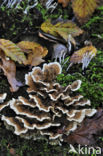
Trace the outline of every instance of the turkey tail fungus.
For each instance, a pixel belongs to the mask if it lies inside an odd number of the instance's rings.
[[[27,92],[29,98],[27,99],[21,96],[20,96],[16,99],[13,98],[9,103],[9,108],[13,111],[15,115],[10,117],[7,113],[6,116],[3,113],[1,116],[1,120],[5,122],[6,128],[12,130],[15,134],[20,136],[24,138],[36,140],[37,139],[44,139],[48,140],[50,144],[59,144],[64,141],[63,138],[64,135],[69,136],[69,134],[77,129],[77,128],[85,118],[85,117],[89,117],[88,118],[92,116],[96,113],[96,109],[92,109],[88,107],[92,104],[90,104],[90,100],[88,100],[84,99],[82,95],[76,94],[76,92],[81,86],[81,80],[74,81],[73,83],[65,87],[61,86],[60,84],[56,82],[56,76],[61,73],[62,70],[60,64],[56,62],[52,63],[46,64],[44,64],[42,69],[39,67],[33,67],[32,71],[25,75],[26,86],[27,84],[28,86]],[[1,101],[3,101],[4,97],[2,95]]]

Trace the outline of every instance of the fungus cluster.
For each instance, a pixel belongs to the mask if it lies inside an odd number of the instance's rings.
[[[59,143],[63,141],[63,136],[66,135],[68,136],[72,131],[76,130],[77,126],[79,126],[86,116],[89,117],[93,116],[96,112],[96,110],[94,109],[89,108],[90,104],[90,101],[83,98],[83,96],[81,95],[76,94],[76,91],[80,88],[81,84],[80,80],[75,81],[71,84],[65,87],[63,87],[58,83],[56,81],[56,76],[61,73],[61,67],[59,63],[55,62],[54,63],[44,64],[42,69],[39,67],[34,67],[31,72],[25,75],[26,86],[27,84],[28,86],[27,92],[28,94],[28,98],[23,98],[25,97],[20,96],[16,99],[13,99],[8,102],[7,105],[14,112],[13,115],[1,115],[1,120],[3,120],[7,128],[13,130],[13,131],[16,135],[20,135],[22,137],[30,139],[35,139],[33,140],[44,138],[42,139],[46,139],[51,143]],[[5,95],[5,93],[1,98],[0,102],[3,102]],[[1,109],[5,108],[1,105]]]
[[[64,59],[67,53],[67,49],[66,46],[60,43],[60,45],[58,42],[56,45],[55,43],[53,47],[52,60],[55,59],[56,62],[59,58],[60,65],[63,60],[64,63]]]
[[[23,0],[4,0],[0,6],[1,7],[6,5],[7,8],[15,8],[16,9],[21,5],[22,1]],[[25,10],[24,11],[25,14],[27,14],[29,10],[33,8],[38,4],[38,0],[31,0],[33,1],[29,0],[27,2],[27,6]],[[33,2],[33,5],[29,5],[30,2]]]
[[[49,10],[50,8],[51,12],[51,13],[55,10],[58,4],[58,3],[53,0],[47,0],[45,5],[47,10]]]

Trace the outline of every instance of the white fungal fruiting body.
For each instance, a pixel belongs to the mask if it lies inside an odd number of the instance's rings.
[[[0,94],[0,103],[4,102],[5,98],[6,100],[7,93],[3,93],[5,94]]]
[[[25,128],[24,128],[21,130],[20,130],[18,125],[15,123],[13,123],[12,117],[11,120],[7,117],[3,116],[2,115],[1,120],[5,121],[8,125],[9,125],[13,126],[15,130],[14,129],[14,133],[17,135],[20,135],[21,133],[25,133],[29,130]]]
[[[49,139],[49,141],[56,144],[56,143],[61,144],[60,142],[63,142],[64,135],[68,135],[72,132],[76,130],[77,128],[85,118],[85,117],[89,117],[93,116],[96,112],[98,110],[87,108],[86,107],[86,106],[90,106],[90,100],[88,100],[84,99],[82,95],[77,95],[72,93],[76,92],[81,86],[81,80],[77,80],[65,87],[63,87],[58,83],[55,82],[56,76],[62,72],[61,67],[59,63],[55,62],[54,63],[44,64],[42,69],[39,67],[34,67],[31,72],[25,75],[26,85],[28,85],[27,94],[28,92],[28,98],[23,98],[25,97],[20,96],[16,99],[12,99],[12,100],[8,102],[7,106],[8,106],[10,110],[14,111],[15,116],[8,116],[2,115],[1,119],[3,120],[7,128],[12,130],[15,134],[25,138],[30,139],[32,138],[34,140],[38,139],[43,138]],[[1,95],[1,99],[5,99],[6,95],[4,94],[5,95]]]
[[[10,101],[6,102],[5,103],[6,96],[7,98],[7,93],[2,93],[4,94],[0,94],[0,111],[2,111],[5,107],[9,106],[10,103],[8,102]]]
[[[83,70],[88,67],[89,64],[92,59],[95,55],[92,51],[90,52],[88,53],[90,54],[86,53],[84,54],[83,58],[81,64],[82,62],[82,70]]]
[[[7,8],[11,8],[14,7],[16,10],[18,8],[22,1],[23,0],[4,0],[0,7],[4,6],[4,4]],[[27,14],[29,10],[33,8],[38,4],[38,0],[28,0],[28,4],[25,10],[24,11],[25,14]],[[29,5],[30,2],[33,2],[33,5]]]
[[[57,43],[59,44],[55,44],[53,47],[52,60],[55,59],[56,62],[58,58],[59,60],[60,64],[63,60],[64,61],[65,56],[67,53],[67,47],[66,49],[65,45],[61,44]]]
[[[55,10],[58,4],[57,2],[54,2],[54,0],[47,0],[46,4],[46,8],[49,10],[51,10],[51,13]]]
[[[33,8],[38,4],[38,0],[34,0],[34,4],[33,5],[29,5],[29,3],[28,5],[24,11],[24,14],[27,14],[29,10]],[[28,3],[31,1],[32,0],[28,0]]]

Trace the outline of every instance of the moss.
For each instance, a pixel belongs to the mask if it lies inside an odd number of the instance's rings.
[[[0,30],[1,38],[5,38],[10,40],[15,41],[20,35],[31,31],[32,32],[36,30],[39,24],[40,25],[42,22],[41,13],[35,8],[31,10],[30,11],[28,14],[24,14],[23,12],[24,10],[23,8],[19,9],[9,9],[5,7],[2,7],[4,8],[0,10],[0,16],[1,14],[0,21]],[[36,26],[35,24],[36,22]]]
[[[103,5],[98,8],[97,9],[93,15],[87,23],[82,26],[83,29],[87,31],[85,32],[88,32],[88,36],[89,40],[93,40],[92,41],[96,46],[96,47],[100,48],[99,47],[103,48],[103,44],[101,44],[101,42],[103,39],[102,34],[103,36]]]
[[[101,22],[102,19],[103,21],[103,6],[99,6],[101,7],[98,7],[95,13],[94,15],[93,13],[93,15],[87,23],[82,26],[84,28],[91,29],[91,27],[94,23],[98,23],[98,21]],[[98,24],[100,25],[100,23]]]
[[[41,140],[39,141],[25,140],[17,136],[12,134],[11,131],[6,131],[4,128],[3,132],[1,128],[0,129],[0,152],[1,156],[3,154],[7,156],[10,155],[10,148],[14,148],[15,152],[20,156],[30,156],[35,154],[35,156],[56,156],[61,155],[65,156],[67,155],[70,148],[68,145],[58,146],[51,146],[46,142]]]
[[[60,17],[66,19],[70,18],[70,15],[71,9],[69,5],[67,9],[63,9],[61,5],[58,5],[56,9],[55,9],[53,13],[49,13],[51,12],[45,8],[40,4],[42,3],[38,3],[38,5],[28,11],[27,14],[24,14],[24,10],[26,9],[27,5],[27,1],[23,2],[23,0],[21,4],[18,9],[12,8],[8,8],[5,6],[1,7],[0,14],[0,32],[1,38],[5,38],[14,41],[14,42],[17,41],[18,37],[29,32],[30,33],[37,31],[40,27],[41,23],[45,20],[49,18],[56,19]],[[32,3],[31,4],[32,6]]]
[[[43,20],[47,20],[49,18],[56,18],[56,19],[60,17],[62,17],[64,19],[68,19],[69,17],[69,15],[70,7],[66,8],[68,9],[63,9],[61,5],[56,6],[58,7],[52,12],[54,13],[52,13],[43,6],[42,7],[41,3],[37,3],[39,4],[35,7],[41,12]]]
[[[4,90],[5,92],[5,87],[7,89],[8,88],[8,84],[6,78],[4,78],[4,76],[0,78],[0,92],[1,94]]]
[[[102,6],[98,8],[98,9],[93,16],[83,27],[86,32],[88,32],[88,35],[86,39],[89,40],[87,39],[91,40],[96,47],[97,48],[99,49],[96,56],[90,63],[86,71],[86,72],[85,76],[82,72],[81,67],[82,66],[77,64],[70,68],[68,72],[66,70],[68,66],[69,62],[64,66],[62,74],[61,74],[57,77],[57,81],[61,83],[64,87],[75,80],[79,79],[82,80],[82,85],[80,89],[79,88],[79,93],[81,93],[86,98],[90,99],[92,104],[93,109],[94,108],[101,107],[103,106],[103,52],[102,50],[103,46],[102,42],[103,26],[103,6]],[[100,34],[101,38],[97,36]]]
[[[65,19],[71,19],[73,16],[70,6],[70,5],[65,9],[64,10],[60,4],[50,16],[50,12],[45,9],[39,4],[34,8],[29,11],[27,15],[26,16],[23,12],[26,7],[27,1],[22,1],[22,4],[20,8],[16,10],[17,9],[7,9],[6,7],[2,7],[0,11],[0,32],[1,38],[9,39],[10,40],[15,41],[18,39],[19,35],[29,32],[35,32],[40,26],[40,25],[43,21],[44,20],[48,18],[56,18],[61,17]],[[82,85],[79,91],[84,97],[90,99],[93,107],[97,108],[98,107],[102,107],[103,105],[103,51],[98,51],[98,53],[96,57],[92,60],[88,67],[85,75],[82,74],[81,65],[74,65],[67,73],[66,69],[67,67],[69,62],[64,66],[62,74],[61,74],[57,77],[57,81],[61,83],[64,87],[75,80],[80,79],[82,80]],[[11,147],[15,149],[16,153],[20,156],[30,156],[35,154],[35,156],[59,156],[57,155],[63,156],[72,155],[74,156],[78,154],[70,154],[68,153],[69,149],[69,145],[64,143],[62,146],[50,146],[47,141],[40,140],[36,141],[23,139],[18,136],[14,135],[11,131],[6,130],[3,124],[1,122],[0,129],[0,155],[2,156],[7,155],[5,156],[10,156],[10,149]],[[103,9],[101,6],[95,13],[88,23],[85,24],[84,28],[87,32],[88,30],[89,37],[86,39],[91,39],[96,47],[100,48],[101,47],[102,49],[103,44],[101,39],[96,36],[99,34],[103,34],[103,22],[102,18],[103,14]],[[18,93],[12,94],[10,93],[8,84],[7,80],[2,77],[0,79],[0,93],[5,92],[5,91],[9,93],[8,98],[9,100],[13,96],[17,98],[19,94],[25,95],[25,91],[21,88],[20,92]],[[103,148],[103,142],[102,144],[101,148],[102,146]],[[102,43],[101,45],[100,47],[100,43]],[[103,140],[103,136],[102,139],[100,140]]]
[[[60,83],[64,86],[65,86],[74,81],[75,80],[79,79],[82,80],[82,84],[80,90],[79,88],[79,93],[80,93],[86,98],[90,99],[92,104],[92,107],[96,108],[98,107],[102,107],[103,105],[103,51],[98,51],[98,52],[96,56],[91,62],[88,67],[85,75],[83,75],[80,64],[79,67],[77,64],[70,68],[67,74],[66,69],[68,65],[68,62],[65,66],[62,74],[58,75],[57,80]]]
[[[38,141],[26,140],[22,139],[17,136],[13,135],[10,131],[6,131],[4,128],[3,132],[1,128],[0,130],[0,155],[3,156],[11,156],[10,151],[10,150],[12,147],[15,151],[15,156],[25,156],[23,155],[28,156],[34,155],[37,156],[59,156],[57,155],[62,156],[80,156],[80,154],[70,153],[69,152],[70,148],[69,144],[64,144],[61,146],[50,146],[47,142],[43,141]],[[76,147],[74,148],[78,150],[78,146],[74,146]],[[102,143],[101,146],[99,147],[102,147]],[[102,140],[102,138],[99,139]],[[88,154],[87,156],[89,156]],[[5,137],[2,137],[3,136]]]

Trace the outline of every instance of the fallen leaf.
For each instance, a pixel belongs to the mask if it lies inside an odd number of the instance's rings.
[[[71,144],[73,144],[77,143],[83,145],[88,145],[95,144],[96,142],[94,134],[95,135],[96,135],[103,130],[103,110],[101,109],[99,109],[96,114],[96,115],[89,119],[87,118],[83,121],[79,127],[67,137],[66,136],[65,141]]]
[[[94,46],[90,45],[88,46],[87,46],[78,50],[79,51],[74,52],[70,58],[70,64],[67,70],[74,64],[77,63],[82,63],[82,71],[83,69],[84,71],[85,67],[86,69],[89,64],[91,60],[95,55],[96,57],[97,50]]]
[[[97,7],[98,6],[97,3],[101,0],[72,0],[72,5],[73,11],[76,17],[81,24],[86,22],[93,13]]]
[[[26,41],[22,41],[20,42],[16,45],[24,51],[24,52],[28,53],[33,52],[34,54],[37,49],[39,54],[40,53],[44,58],[46,56],[48,52],[47,48],[43,47],[39,44],[35,42]]]
[[[5,76],[7,77],[8,81],[11,86],[10,88],[11,92],[16,92],[19,88],[20,87],[24,85],[20,82],[16,80],[16,67],[15,62],[9,59],[10,60],[6,59],[4,52],[3,54],[3,52],[1,53],[0,51],[0,60],[1,58],[0,63],[0,67],[4,72]]]
[[[58,3],[61,3],[63,7],[67,7],[69,2],[72,0],[58,0]]]
[[[28,55],[27,62],[26,60],[25,65],[37,66],[38,65],[43,62],[45,61],[42,59],[42,55],[41,55],[37,53],[31,53]]]
[[[67,7],[70,1],[71,3],[72,1],[72,8],[76,17],[81,24],[87,22],[87,21],[89,18],[93,13],[97,7],[103,5],[103,0],[58,0],[58,3],[61,3],[63,7]]]
[[[47,48],[43,47],[39,44],[35,42],[26,41],[22,41],[17,44],[20,49],[21,47],[21,49],[25,54],[26,52],[27,57],[26,62],[25,60],[24,65],[30,65],[34,66],[38,65],[43,62],[45,61],[42,59],[42,58],[46,56],[48,52]]]
[[[73,38],[74,37],[78,36],[83,33],[83,30],[82,30],[73,22],[69,20],[63,21],[63,20],[58,22],[54,24],[52,24],[50,19],[46,20],[43,24],[42,22],[41,29],[41,30],[45,32],[46,33],[50,34],[59,38],[61,37],[67,41],[68,41],[68,37],[70,34]]]
[[[11,60],[16,61],[20,64],[21,64],[26,61],[26,58],[24,54],[18,46],[9,40],[1,39],[0,40],[0,50],[2,50],[5,54],[7,56],[11,58]]]

